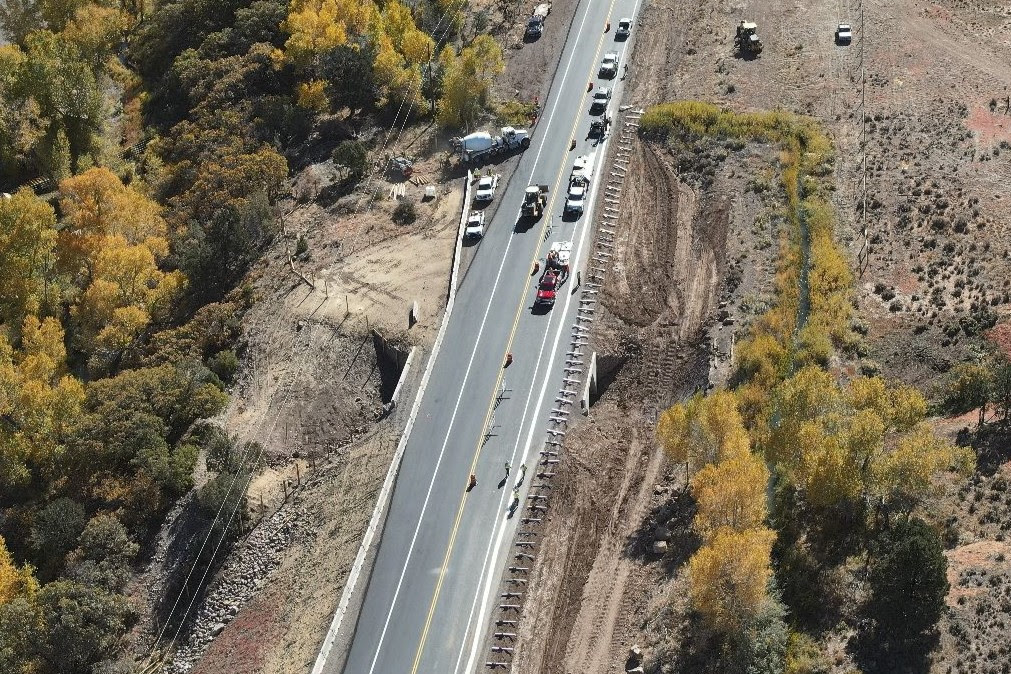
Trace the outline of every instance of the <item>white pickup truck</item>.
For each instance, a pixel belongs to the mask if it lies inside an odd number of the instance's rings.
[[[499,176],[497,175],[484,176],[480,178],[477,184],[475,193],[474,200],[479,203],[489,202],[493,200],[498,182]]]
[[[570,182],[588,185],[593,176],[593,168],[596,152],[591,153],[577,157],[574,164],[570,178]]]

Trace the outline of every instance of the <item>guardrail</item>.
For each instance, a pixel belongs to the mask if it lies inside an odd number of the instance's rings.
[[[376,534],[385,524],[385,519],[409,437],[413,428],[430,375],[444,338],[447,326],[455,304],[463,237],[470,203],[472,175],[468,169],[465,185],[461,217],[455,246],[446,307],[440,327],[431,352],[409,416],[389,468],[367,528],[345,585],[336,611],[312,670],[312,674],[321,674],[348,615],[352,597],[365,570],[366,561],[374,544]]]

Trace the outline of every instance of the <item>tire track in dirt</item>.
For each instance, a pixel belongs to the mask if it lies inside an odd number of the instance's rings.
[[[583,600],[569,643],[566,659],[566,670],[589,673],[609,671],[615,654],[622,650],[614,647],[614,641],[621,638],[619,628],[625,611],[630,575],[636,570],[627,558],[628,541],[645,515],[646,506],[649,502],[649,488],[655,483],[663,463],[663,452],[655,447],[648,429],[645,443],[639,435],[642,431],[635,427],[625,463],[625,472],[608,524],[607,532],[584,587]],[[641,466],[646,456],[648,460],[644,472]]]
[[[627,224],[616,242],[615,264],[605,287],[604,306],[620,320],[629,325],[644,327],[653,323],[669,306],[667,293],[673,286],[673,267],[662,262],[673,259],[678,232],[671,224],[679,221],[679,190],[676,178],[667,170],[651,147],[639,141],[635,141],[635,150],[625,179],[625,195],[622,200],[620,222]],[[641,200],[640,195],[651,195]]]
[[[590,423],[580,425],[567,435],[550,517],[541,536],[546,544],[532,565],[526,600],[518,627],[513,671],[553,674],[610,672],[621,666],[629,639],[633,639],[643,616],[638,612],[659,568],[650,563],[637,537],[651,501],[653,485],[660,481],[665,458],[653,439],[652,412],[680,396],[690,394],[707,375],[707,354],[696,344],[714,307],[725,264],[731,202],[716,189],[700,193],[681,183],[660,149],[637,139],[627,172],[614,251],[614,263],[602,289],[602,309],[594,337],[597,353],[612,354],[617,344],[640,343],[641,347],[621,369],[607,395],[591,412]]]

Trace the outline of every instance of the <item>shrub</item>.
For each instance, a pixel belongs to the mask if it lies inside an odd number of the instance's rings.
[[[915,518],[896,525],[889,534],[869,575],[872,597],[868,605],[869,613],[876,619],[881,634],[900,642],[916,636],[936,624],[945,606],[944,599],[949,587],[946,576],[947,562],[937,533],[924,522]]]
[[[407,200],[403,200],[394,209],[391,217],[394,223],[401,225],[408,225],[413,223],[417,218],[417,210],[413,201]]]
[[[239,365],[238,357],[232,349],[225,349],[212,356],[208,361],[208,368],[224,382],[227,384],[232,382]]]
[[[534,104],[516,100],[508,100],[498,105],[496,109],[496,115],[500,125],[524,126],[528,124],[536,109]]]

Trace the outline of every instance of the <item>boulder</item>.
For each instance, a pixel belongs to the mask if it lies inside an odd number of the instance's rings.
[[[658,555],[662,555],[666,553],[668,549],[668,543],[665,541],[659,540],[652,543],[652,553]]]
[[[640,646],[636,644],[629,649],[628,660],[638,663],[642,661],[643,654]]]
[[[224,623],[219,622],[212,626],[210,633],[212,637],[216,637],[225,627]]]
[[[644,668],[641,664],[626,670],[626,674],[644,674]]]

